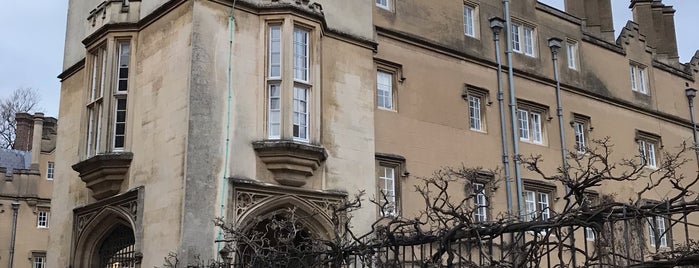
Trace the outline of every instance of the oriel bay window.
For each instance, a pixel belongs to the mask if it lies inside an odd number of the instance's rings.
[[[266,26],[267,44],[266,51],[267,61],[266,74],[267,78],[266,93],[266,138],[272,140],[282,139],[303,142],[310,142],[318,137],[314,131],[319,129],[317,125],[318,119],[317,102],[320,98],[318,68],[313,68],[318,64],[318,57],[316,51],[320,35],[304,22],[293,18],[287,17],[274,20],[270,20]]]
[[[89,158],[98,154],[107,152],[124,151],[127,132],[127,94],[129,87],[129,73],[131,61],[131,39],[107,39],[106,41],[92,49],[87,57],[89,70],[88,91],[88,100],[86,106],[86,124],[85,157]]]

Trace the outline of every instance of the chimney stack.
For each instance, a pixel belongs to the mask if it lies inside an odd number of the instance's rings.
[[[679,64],[679,60],[675,29],[674,16],[675,11],[672,6],[667,6],[663,4],[661,0],[631,0],[631,7],[633,14],[633,19],[639,26],[640,32],[645,35],[648,45],[656,49],[656,54],[658,59],[668,64]]]
[[[15,130],[15,140],[13,145],[13,149],[17,150],[28,151],[32,149],[32,145],[33,139],[32,140],[33,128],[33,118],[31,114],[25,113],[17,113],[15,116],[16,127]]]
[[[33,127],[31,157],[31,162],[32,166],[36,165],[37,168],[39,164],[39,159],[41,152],[41,145],[43,134],[43,128],[44,114],[36,112],[33,118]]]
[[[611,4],[611,0],[565,0],[565,8],[567,13],[583,19],[585,30],[591,34],[604,40],[610,42],[615,42],[612,11]]]

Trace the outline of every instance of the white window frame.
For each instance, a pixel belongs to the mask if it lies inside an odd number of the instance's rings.
[[[576,151],[579,153],[585,153],[586,149],[586,141],[585,126],[583,122],[579,122],[575,121],[574,124],[575,146]]]
[[[268,62],[268,79],[282,79],[282,65],[283,61],[282,56],[283,56],[282,51],[283,42],[282,41],[282,25],[268,25],[269,33]],[[278,68],[278,74],[274,74],[273,70],[275,67]],[[275,33],[278,34],[278,38],[275,38]],[[279,51],[274,51],[275,46]],[[275,55],[278,60],[275,62]]]
[[[596,235],[594,229],[590,227],[585,227],[585,232],[586,240],[590,241],[594,241],[596,239]]]
[[[49,213],[48,211],[40,210],[37,213],[37,228],[48,228],[49,226]]]
[[[574,147],[577,153],[586,153],[587,147],[587,143],[589,134],[590,126],[590,118],[586,116],[578,114],[573,114],[573,120],[571,124],[573,128],[574,132]]]
[[[511,33],[512,31],[512,51],[531,57],[536,57],[537,43],[536,28],[522,23],[512,22]]]
[[[272,83],[268,85],[267,117],[268,127],[268,139],[280,139],[282,130],[282,97],[283,93],[280,84]],[[276,100],[277,107],[273,107],[274,100]],[[274,131],[276,127],[276,135]],[[272,94],[276,92],[276,95]],[[276,121],[273,119],[276,118]]]
[[[47,172],[46,179],[49,180],[53,180],[54,178],[55,166],[55,162],[49,161],[47,164]]]
[[[483,101],[481,96],[473,95],[468,95],[469,115],[469,126],[471,130],[484,131],[482,116],[483,105],[482,102]]]
[[[463,8],[463,12],[464,34],[470,37],[476,38],[478,37],[477,28],[477,11],[476,7],[468,4],[464,4]]]
[[[642,65],[634,63],[630,63],[630,69],[631,87],[632,91],[638,92],[644,94],[649,95],[649,84],[647,72],[647,68]]]
[[[488,213],[488,203],[485,185],[482,183],[473,183],[474,199],[474,222],[484,222],[488,220],[487,211]]]
[[[551,192],[532,189],[528,189],[523,191],[525,202],[525,221],[542,220],[548,220],[551,215],[550,211],[551,201]]]
[[[380,195],[378,196],[380,205],[381,203],[382,207],[380,212],[382,216],[397,216],[397,205],[396,198],[397,200],[396,183],[396,172],[397,166],[380,164],[379,167],[379,185]],[[388,206],[387,204],[384,208],[383,204],[384,201],[388,201]],[[388,209],[388,211],[383,209]]]
[[[659,240],[659,247],[668,247],[668,236],[666,219],[661,216],[657,216],[653,217],[647,217],[647,221],[649,228],[649,241],[651,246],[656,247],[656,234],[662,234]]]
[[[106,68],[107,66],[107,45],[102,45],[90,53],[92,68],[88,102],[86,106],[87,108],[88,119],[86,145],[86,157],[90,157],[95,155],[101,153],[101,136],[103,113],[105,82],[107,78]]]
[[[376,87],[377,89],[376,94],[377,108],[381,109],[393,111],[395,110],[393,89],[394,85],[394,74],[383,70],[377,70],[377,83]]]
[[[522,53],[522,49],[521,48],[522,44],[521,37],[521,25],[516,23],[512,23],[512,27],[511,31],[512,35],[512,49],[513,51],[518,53]]]
[[[46,257],[44,256],[33,256],[32,259],[32,268],[46,268]]]
[[[653,169],[658,169],[657,156],[657,143],[653,141],[640,139],[638,143],[639,143],[639,148],[642,164],[647,167]]]
[[[293,116],[292,129],[293,127],[292,134],[293,139],[298,141],[309,142],[309,105],[310,89],[302,86],[293,86],[293,108],[292,114]],[[305,122],[305,124],[301,120],[302,118]],[[304,108],[301,111],[300,108]]]
[[[297,81],[306,83],[310,80],[309,63],[309,54],[310,32],[304,28],[294,27],[293,34],[293,66],[294,80]],[[302,47],[302,50],[297,50],[298,46]],[[303,54],[298,54],[298,52],[303,52]],[[300,39],[296,39],[300,37],[304,37]]]
[[[571,41],[567,41],[566,43],[567,61],[568,68],[572,70],[576,70],[579,68],[577,67],[578,63],[577,59],[578,57],[578,46],[576,42]]]
[[[520,107],[517,109],[518,121],[518,130],[520,141],[523,141],[536,144],[544,144],[545,137],[543,125],[543,120],[545,113],[545,109],[541,108]]]
[[[268,58],[265,72],[267,79],[265,89],[265,107],[266,119],[264,126],[266,138],[271,140],[282,139],[291,139],[298,142],[307,143],[311,141],[311,129],[313,113],[311,101],[319,96],[314,96],[313,89],[314,80],[311,63],[316,61],[312,57],[312,42],[317,38],[312,27],[292,22],[293,27],[288,27],[279,20],[266,22],[266,39],[267,46],[265,54]],[[287,61],[284,60],[283,52],[286,48]],[[283,78],[285,72],[292,75]],[[285,29],[291,30],[285,33]]]
[[[378,7],[382,8],[386,10],[390,10],[390,1],[392,0],[376,0],[375,2],[377,7]]]

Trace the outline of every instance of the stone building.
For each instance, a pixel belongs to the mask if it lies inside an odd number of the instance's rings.
[[[16,116],[16,138],[13,149],[0,149],[0,172],[2,176],[0,183],[0,249],[0,267],[28,267],[41,268],[46,267],[46,256],[48,248],[52,188],[55,171],[55,159],[57,120],[51,117],[45,117],[41,112],[33,115],[19,112]]]
[[[331,234],[327,205],[363,189],[370,198],[380,191],[395,195],[396,213],[409,215],[417,204],[411,190],[417,179],[443,166],[464,165],[492,168],[502,165],[496,53],[489,18],[504,17],[502,1],[456,0],[356,0],[350,1],[310,0],[70,0],[62,81],[56,172],[48,260],[52,267],[103,267],[117,263],[141,267],[161,266],[163,257],[174,251],[183,263],[198,256],[215,256],[217,232],[210,221],[219,215],[240,224],[291,206],[314,217],[307,227],[321,237]],[[688,63],[678,62],[672,7],[650,0],[631,1],[634,17],[615,39],[609,0],[567,0],[565,12],[532,0],[511,2],[512,83],[516,91],[517,139],[520,154],[542,154],[552,172],[560,165],[561,145],[557,121],[556,82],[548,39],[557,37],[561,43],[559,64],[564,135],[569,149],[606,136],[613,138],[618,158],[638,156],[640,147],[649,158],[648,169],[657,168],[661,148],[671,148],[693,137],[684,88],[697,88],[698,56]],[[535,202],[556,208],[565,187],[537,182],[531,172],[522,169],[523,191]],[[486,218],[507,210],[503,186],[488,199]],[[368,206],[353,215],[356,222],[372,222],[380,212]],[[604,185],[622,198],[635,192],[637,185]],[[505,57],[507,35],[503,32],[499,56]],[[506,138],[513,132],[508,109]],[[654,199],[663,199],[663,190],[657,190]]]

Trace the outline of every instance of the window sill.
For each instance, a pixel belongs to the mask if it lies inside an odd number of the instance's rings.
[[[487,134],[487,131],[479,129],[476,129],[470,128],[470,131],[482,134]]]
[[[306,184],[307,178],[313,175],[315,170],[318,169],[327,157],[327,151],[321,146],[309,144],[305,142],[285,140],[265,140],[253,142],[253,147],[260,159],[265,163],[267,167],[274,175],[274,179],[279,183],[286,186],[300,187]]]
[[[379,110],[390,112],[398,112],[394,109],[390,109],[381,107],[376,107],[378,111]]]
[[[121,152],[117,153],[99,154],[73,165],[72,168],[79,173],[81,180],[85,182],[87,187],[92,190],[94,198],[99,200],[119,193],[122,183],[126,177],[133,155],[131,152]]]

